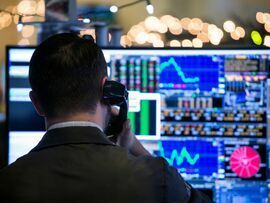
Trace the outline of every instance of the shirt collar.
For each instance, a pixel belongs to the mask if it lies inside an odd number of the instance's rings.
[[[91,144],[112,145],[116,146],[115,145],[114,143],[110,141],[107,137],[99,128],[90,126],[71,126],[67,127],[57,128],[49,130],[48,130],[36,147],[31,150],[31,152],[38,151],[45,148],[48,148],[61,145],[74,144]]]
[[[103,133],[103,129],[97,124],[93,122],[87,121],[69,121],[67,122],[62,122],[51,125],[47,130],[49,131],[55,129],[59,128],[72,127],[95,127],[102,131]]]

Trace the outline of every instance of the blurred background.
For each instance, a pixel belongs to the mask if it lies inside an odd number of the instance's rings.
[[[45,130],[43,121],[35,112],[29,99],[28,65],[35,46],[51,35],[63,32],[72,32],[81,35],[87,34],[93,36],[98,44],[104,48],[104,52],[112,78],[125,84],[129,90],[135,91],[129,95],[131,102],[138,103],[140,111],[130,109],[129,116],[134,131],[150,151],[156,155],[164,156],[170,164],[176,167],[193,186],[200,189],[217,202],[268,202],[270,183],[269,172],[270,156],[270,81],[269,77],[270,63],[270,0],[202,0],[124,0],[0,0],[0,146],[0,168],[11,163],[31,149],[41,138]],[[8,101],[9,110],[7,115],[5,101]],[[7,123],[9,128],[4,131]]]

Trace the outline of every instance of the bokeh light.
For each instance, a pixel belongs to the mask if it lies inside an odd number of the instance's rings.
[[[264,25],[265,30],[270,33],[270,22],[268,25],[268,23]]]
[[[264,45],[268,47],[270,47],[270,36],[268,35],[264,37]]]
[[[172,47],[181,47],[181,45],[180,41],[176,40],[171,40],[169,44],[171,48]]]
[[[257,31],[252,31],[251,34],[252,41],[255,43],[253,44],[260,45],[262,44],[262,38],[259,32]]]
[[[153,42],[153,47],[164,47],[164,42],[160,39],[158,39]]]
[[[163,34],[167,32],[168,30],[168,26],[167,28],[166,24],[162,23],[160,23],[158,29],[157,30],[158,32]]]
[[[24,38],[28,38],[30,37],[34,34],[35,28],[34,30],[34,26],[26,25],[24,26],[23,27],[22,31],[22,35]]]
[[[239,40],[240,38],[240,34],[238,32],[234,31],[230,33],[231,38],[234,40]]]
[[[150,16],[146,18],[144,22],[145,27],[150,31],[158,31],[160,25],[160,21],[157,17],[151,16]]]
[[[244,38],[245,36],[245,32],[244,28],[243,28],[239,26],[240,27],[236,27],[235,31],[240,38]]]
[[[135,38],[136,43],[140,44],[141,45],[147,42],[148,38],[148,34],[146,32],[142,31],[143,32],[139,32]]]
[[[229,21],[225,21],[223,25],[223,29],[227,32],[230,33],[234,31],[235,29],[235,23],[233,21],[227,20]]]
[[[21,1],[18,5],[18,9],[17,7],[18,13],[25,15],[31,15],[36,14],[37,2],[33,0],[25,0]]]
[[[270,23],[270,14],[268,13],[264,13],[264,23]]]
[[[264,22],[264,14],[261,12],[257,12],[256,14],[256,18],[257,22],[261,23],[262,25]]]
[[[45,14],[45,4],[44,0],[39,0],[41,1],[38,1],[36,10],[36,14],[42,16],[46,15]]]
[[[189,25],[191,21],[191,19],[186,17],[184,18],[182,18],[181,21],[180,21],[183,28],[183,29],[188,30]]]
[[[27,39],[23,39],[25,38],[21,39],[18,43],[18,45],[25,46],[26,45],[30,45],[30,41]]]
[[[203,47],[203,43],[202,40],[198,39],[199,38],[194,38],[192,41],[193,47],[198,48],[202,48]]]
[[[125,47],[129,46],[128,47],[132,46],[132,42],[131,41],[127,35],[122,35],[124,36],[121,36],[120,42],[121,46]]]
[[[207,43],[209,42],[209,39],[207,33],[199,33],[197,36],[197,38],[201,40],[202,42]]]
[[[192,47],[193,45],[191,41],[192,40],[186,39],[182,41],[182,47]]]
[[[155,42],[153,41],[160,40],[161,39],[160,35],[156,33],[149,33],[148,36],[148,40],[146,41],[153,44]]]

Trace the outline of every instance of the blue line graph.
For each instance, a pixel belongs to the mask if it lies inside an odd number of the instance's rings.
[[[161,63],[160,68],[160,73],[162,73],[164,69],[172,65],[175,69],[176,70],[178,75],[182,80],[183,82],[188,83],[195,83],[200,81],[200,78],[198,77],[190,78],[186,78],[184,72],[183,72],[181,67],[179,66],[178,65],[173,57],[171,57],[168,62],[165,62]]]
[[[177,168],[181,173],[192,174],[197,174],[200,178],[207,176],[207,177],[212,176],[218,172],[218,148],[212,141],[200,140],[179,140],[175,141],[169,140],[167,141],[162,141],[158,143],[159,151],[159,155],[163,157],[167,160],[169,164]]]
[[[159,143],[160,153],[161,157],[162,155],[167,160],[170,165],[173,165],[175,161],[178,166],[182,165],[185,159],[186,159],[187,162],[192,165],[195,165],[198,160],[200,157],[200,155],[198,154],[194,154],[196,155],[192,158],[188,151],[187,151],[186,147],[183,147],[180,153],[178,155],[178,152],[175,148],[172,152],[170,157],[168,159],[165,155],[164,148],[163,148],[161,143]]]
[[[201,91],[212,91],[213,88],[218,89],[219,82],[219,78],[220,70],[223,69],[224,63],[216,57],[204,55],[200,55],[196,56],[168,56],[160,57],[159,74],[160,72],[160,89],[176,89],[191,90],[195,90],[199,89]]]

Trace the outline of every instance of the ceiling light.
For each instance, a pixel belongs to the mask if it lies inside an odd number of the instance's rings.
[[[110,8],[110,10],[112,13],[116,13],[118,11],[118,7],[114,5],[113,4]]]
[[[147,11],[149,15],[152,15],[154,12],[154,7],[151,3],[150,0],[146,0],[147,3],[146,8]]]

